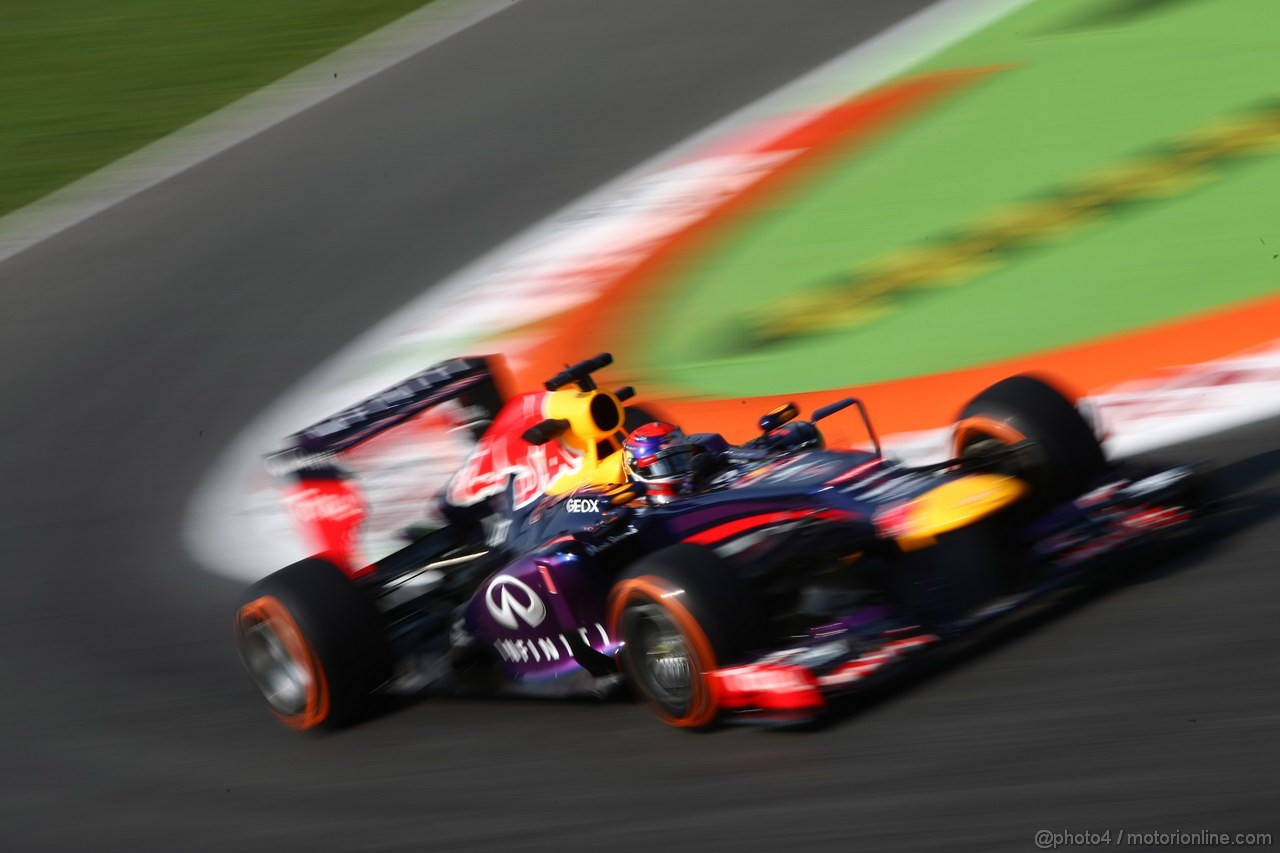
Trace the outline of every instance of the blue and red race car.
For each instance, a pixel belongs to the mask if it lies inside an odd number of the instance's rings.
[[[714,433],[685,434],[627,405],[634,391],[600,389],[593,375],[612,362],[605,353],[548,379],[543,391],[504,396],[489,358],[446,361],[294,435],[268,465],[289,483],[289,501],[319,552],[258,582],[246,594],[235,618],[236,645],[274,715],[296,729],[342,726],[365,716],[375,695],[392,692],[502,692],[545,695],[606,694],[625,681],[666,724],[702,728],[724,720],[788,723],[816,718],[833,699],[908,668],[928,650],[969,633],[992,619],[1111,570],[1102,558],[1186,527],[1196,513],[1196,473],[1187,466],[1129,475],[1108,464],[1090,425],[1066,396],[1037,377],[1013,376],[976,395],[953,425],[952,459],[914,468],[883,456],[864,407],[854,398],[833,402],[804,421],[790,404],[759,417],[760,436],[737,446]],[[469,457],[434,501],[435,526],[415,529],[401,549],[369,563],[359,557],[354,541],[370,510],[343,459],[371,439],[446,406],[475,441]],[[860,414],[871,449],[828,449],[819,423],[844,409]]]

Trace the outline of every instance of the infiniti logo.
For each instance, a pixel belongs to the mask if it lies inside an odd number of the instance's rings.
[[[494,578],[486,593],[486,604],[490,613],[497,622],[510,629],[516,629],[520,620],[532,628],[542,623],[546,616],[545,606],[533,589],[519,579],[509,575],[503,574]]]

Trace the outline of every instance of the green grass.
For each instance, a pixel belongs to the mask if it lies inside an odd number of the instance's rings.
[[[1280,96],[1279,4],[1272,0],[1237,0],[1138,7],[1115,0],[1041,0],[954,46],[912,72],[1010,65],[896,128],[879,147],[855,149],[847,159],[836,158],[783,202],[733,223],[706,254],[692,259],[637,324],[644,351],[634,354],[615,347],[619,360],[660,371],[666,385],[713,396],[781,393],[884,381],[974,366],[1177,319],[1280,289],[1280,191],[1280,149],[1274,146],[1202,171],[1190,185],[1044,240],[963,281],[923,289],[863,326],[803,335],[743,354],[743,312],[764,317],[782,294],[812,292],[895,251],[934,246],[992,214],[1135,161],[1191,133],[1250,112]]]
[[[0,215],[22,206],[149,143],[424,5],[425,0],[6,0],[0,3]]]

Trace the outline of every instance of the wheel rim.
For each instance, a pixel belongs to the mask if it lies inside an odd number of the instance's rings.
[[[641,605],[633,608],[636,630],[632,655],[647,691],[660,706],[674,717],[683,717],[688,711],[695,693],[695,676],[688,643],[679,627],[665,610],[655,605]]]
[[[328,716],[328,690],[319,661],[287,609],[272,597],[264,597],[245,605],[240,612],[238,622],[238,644],[241,657],[252,679],[274,713],[288,725],[301,729],[312,728]]]
[[[307,694],[311,689],[313,681],[309,673],[292,658],[270,620],[254,624],[245,631],[245,661],[253,679],[271,707],[280,713],[291,716],[301,713],[306,707]]]

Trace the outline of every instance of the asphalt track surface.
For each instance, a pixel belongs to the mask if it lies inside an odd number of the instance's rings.
[[[237,584],[204,572],[187,557],[178,535],[186,500],[216,455],[252,417],[320,359],[445,274],[564,203],[876,31],[918,3],[539,0],[519,5],[284,124],[0,265],[0,396],[7,412],[0,463],[0,649],[0,845],[9,850],[776,849],[819,843],[879,850],[1031,850],[1034,831],[1276,830],[1280,797],[1276,668],[1280,459],[1276,422],[1243,429],[1193,449],[1229,464],[1224,480],[1244,498],[1210,535],[1113,590],[1060,612],[812,733],[773,733],[736,729],[698,737],[664,729],[630,703],[430,701],[333,737],[299,737],[270,721],[233,654],[228,630]]]

